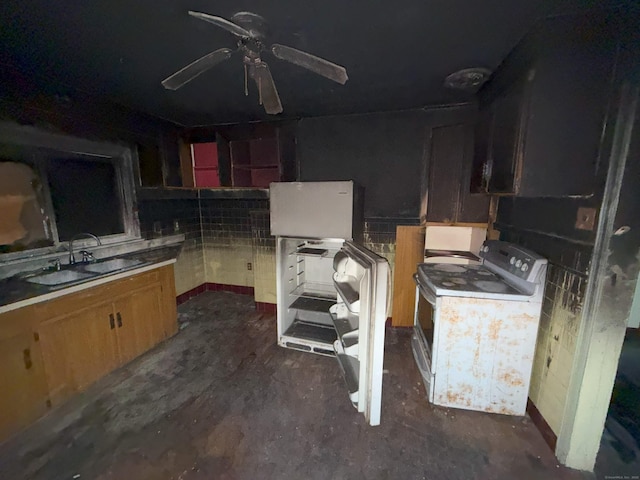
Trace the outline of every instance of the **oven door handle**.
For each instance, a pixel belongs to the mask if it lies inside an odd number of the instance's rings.
[[[418,280],[418,275],[417,273],[413,276],[416,284],[422,296],[431,304],[434,309],[436,308],[436,298],[435,294],[423,286]]]

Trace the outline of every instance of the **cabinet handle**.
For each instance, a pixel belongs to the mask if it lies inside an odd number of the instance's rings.
[[[110,328],[113,329],[115,328],[115,323],[114,316],[113,314],[109,314],[109,316]]]
[[[118,327],[122,327],[122,320],[121,313],[119,312],[117,312],[116,317],[117,315],[117,319]]]
[[[25,367],[28,371],[32,366],[32,362],[31,358],[30,349],[28,348],[23,350],[23,359]]]

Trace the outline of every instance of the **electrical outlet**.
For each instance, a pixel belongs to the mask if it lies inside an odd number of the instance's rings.
[[[251,271],[252,269],[252,264],[253,263],[249,262],[247,264],[247,270]]]
[[[575,226],[576,229],[586,230],[593,231],[595,226],[596,216],[597,213],[595,208],[580,207],[577,212],[577,216]]]

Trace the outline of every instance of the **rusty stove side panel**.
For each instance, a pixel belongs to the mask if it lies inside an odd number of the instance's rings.
[[[435,376],[432,402],[438,405],[512,415],[524,415],[528,393],[539,322],[540,303],[452,297],[442,297],[437,313],[434,346],[438,353],[434,359],[433,372]]]

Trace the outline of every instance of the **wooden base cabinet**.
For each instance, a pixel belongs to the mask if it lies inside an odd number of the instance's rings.
[[[53,405],[57,405],[74,394],[84,389],[96,380],[116,368],[119,363],[115,336],[109,324],[112,308],[111,303],[104,303],[96,306],[48,320],[40,324],[38,332],[42,351],[50,400]]]
[[[130,361],[177,332],[177,319],[173,267],[167,266],[156,269],[0,315],[0,380],[9,393],[0,395],[0,441],[39,417],[51,406],[58,405],[116,368]]]
[[[37,339],[29,327],[29,323],[25,326],[25,318],[13,311],[0,316],[0,442],[48,411],[46,379]]]

